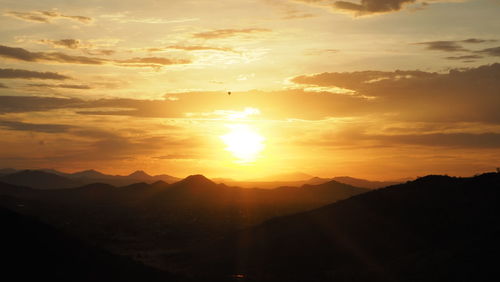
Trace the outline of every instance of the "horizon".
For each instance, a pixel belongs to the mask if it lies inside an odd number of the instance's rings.
[[[273,174],[265,175],[255,178],[235,178],[220,176],[212,176],[201,173],[196,173],[180,176],[164,172],[158,173],[150,173],[144,170],[135,170],[127,173],[117,174],[109,173],[105,171],[90,168],[90,169],[72,171],[62,170],[51,168],[21,168],[3,167],[5,168],[0,168],[0,170],[13,169],[17,172],[22,171],[34,171],[55,170],[55,171],[67,174],[73,174],[88,171],[95,171],[110,176],[129,176],[137,172],[143,172],[150,176],[155,177],[153,176],[167,175],[182,180],[191,176],[200,175],[205,177],[213,181],[216,180],[229,180],[237,182],[298,182],[310,180],[316,178],[335,180],[334,178],[341,178],[345,177],[350,178],[368,181],[379,182],[403,182],[415,180],[422,177],[433,175],[440,175],[453,177],[466,178],[474,177],[475,176],[490,173],[498,173],[498,167],[494,169],[475,173],[471,175],[451,175],[447,173],[432,173],[421,175],[410,176],[394,179],[389,179],[383,178],[377,179],[360,177],[355,175],[336,175],[334,174],[326,176],[311,175],[303,172],[292,172],[280,174]],[[296,175],[303,175],[305,178],[300,178]],[[288,179],[285,177],[296,177],[293,179]]]
[[[213,178],[249,179],[298,172],[320,177],[348,176],[379,181],[408,178],[432,174],[466,176],[494,170],[500,163],[500,37],[498,33],[500,5],[495,1],[481,0],[450,1],[368,0],[364,1],[288,0],[158,1],[154,0],[96,1],[27,0],[19,2],[7,1],[0,9],[0,136],[0,167],[53,168],[67,173],[93,169],[113,175],[142,170],[154,175],[166,173],[177,177],[198,174]]]

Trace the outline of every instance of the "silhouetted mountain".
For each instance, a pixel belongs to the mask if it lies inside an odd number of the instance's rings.
[[[3,168],[5,169],[0,169],[0,177],[6,175],[14,173],[18,171],[18,170],[10,168]]]
[[[96,249],[71,238],[59,231],[32,218],[20,215],[0,207],[0,220],[2,227],[0,234],[0,242],[2,242],[2,250],[0,254],[2,261],[2,278],[11,281],[88,281],[103,281],[101,282],[116,281],[180,281],[180,279],[166,273],[152,269],[126,258],[113,255]]]
[[[124,186],[140,182],[151,183],[159,181],[164,181],[170,183],[179,181],[180,179],[166,174],[151,176],[143,171],[137,171],[126,176],[116,175],[107,175],[95,170],[87,170],[74,173],[66,173],[51,169],[27,170],[23,173],[19,173],[23,171],[12,169],[4,169],[0,171],[0,181],[40,189],[49,189],[72,188],[86,184],[99,183],[106,183],[115,186]]]
[[[0,181],[3,182],[15,185],[32,187],[38,189],[58,189],[75,187],[83,184],[81,182],[66,178],[58,175],[37,170],[24,170],[20,171],[0,177]]]
[[[138,183],[122,187],[115,187],[105,184],[95,184],[73,189],[42,191],[32,189],[23,194],[16,193],[17,201],[0,201],[0,205],[24,214],[36,215],[60,228],[86,241],[99,245],[119,254],[129,255],[151,265],[174,271],[185,267],[181,258],[187,249],[206,244],[241,229],[257,224],[274,217],[313,209],[369,190],[358,188],[333,181],[319,186],[312,185],[301,187],[282,187],[278,189],[247,189],[217,184],[201,175],[193,175],[171,185],[161,182],[152,184]],[[141,257],[136,257],[136,253],[141,253]],[[2,191],[0,183],[0,195]]]
[[[98,171],[91,169],[92,170],[87,170],[74,173],[70,174],[70,177],[82,178],[99,179],[103,179],[108,177],[112,177],[113,176],[106,175]]]
[[[173,184],[174,187],[180,186],[187,187],[213,187],[217,186],[217,184],[202,175],[191,175],[178,182]]]
[[[373,181],[362,179],[345,176],[340,176],[342,177],[334,177],[333,180],[358,187],[361,187],[371,189],[375,189],[389,186],[399,184],[404,181]]]
[[[428,176],[406,183],[368,192],[309,212],[273,219],[221,242],[217,246],[197,255],[200,276],[221,277],[237,274],[249,281],[488,281],[497,277],[497,253],[499,245],[500,223],[498,200],[500,196],[500,174],[491,173],[471,178],[456,178],[444,176]]]
[[[147,179],[151,178],[151,176],[143,171],[142,170],[138,170],[128,175],[128,177],[136,179]]]

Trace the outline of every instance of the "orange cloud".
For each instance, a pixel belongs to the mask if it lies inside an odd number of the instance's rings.
[[[48,23],[52,22],[53,20],[60,19],[67,19],[75,21],[86,24],[92,23],[93,19],[85,16],[71,15],[66,15],[56,11],[45,11],[41,10],[39,11],[20,12],[14,11],[7,11],[4,15],[12,17],[18,19],[31,22]]]
[[[193,34],[193,37],[197,38],[206,39],[215,39],[232,37],[244,34],[251,34],[256,33],[271,32],[271,30],[270,29],[260,28],[249,28],[245,29],[221,29],[203,32]]]

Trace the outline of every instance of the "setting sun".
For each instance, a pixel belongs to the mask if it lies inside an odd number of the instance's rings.
[[[226,150],[230,152],[237,158],[239,163],[247,163],[255,161],[259,153],[263,150],[264,146],[263,141],[266,139],[247,125],[241,124],[237,124],[235,125],[227,125],[231,130],[230,132],[220,137],[225,144],[227,145]]]

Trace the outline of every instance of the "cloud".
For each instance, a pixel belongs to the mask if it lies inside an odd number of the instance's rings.
[[[451,70],[447,73],[433,73],[418,71],[403,71],[385,72],[377,71],[343,72],[326,73],[295,77],[291,81],[300,85],[308,86],[313,85],[324,87],[339,87],[353,90],[359,96],[374,97],[371,101],[351,101],[345,106],[351,109],[362,109],[367,113],[392,113],[396,119],[419,121],[478,121],[496,123],[500,123],[500,113],[495,105],[500,105],[500,84],[497,79],[500,75],[500,64],[493,64],[475,68]]]
[[[168,155],[165,155],[161,156],[153,157],[154,159],[165,160],[183,160],[200,159],[200,155],[188,154],[172,154]]]
[[[469,50],[462,47],[459,43],[464,41],[431,41],[429,42],[424,42],[414,43],[418,45],[422,45],[426,46],[426,49],[431,50],[435,50],[448,52],[469,51]]]
[[[0,78],[15,79],[46,79],[61,80],[70,79],[70,77],[56,73],[52,72],[42,72],[26,70],[18,69],[0,69]]]
[[[304,145],[316,145],[326,147],[341,147],[360,146],[360,143],[372,148],[379,147],[396,147],[401,148],[405,146],[434,147],[446,148],[451,149],[456,148],[465,149],[485,149],[500,148],[500,133],[496,132],[475,133],[467,132],[449,132],[429,133],[423,130],[416,133],[406,134],[367,133],[363,129],[357,128],[353,130],[340,131],[334,134],[328,134],[315,140],[305,139],[302,141]]]
[[[0,45],[0,57],[30,62],[38,62],[43,61],[64,63],[85,64],[90,64],[97,65],[104,64],[108,60],[97,58],[88,57],[82,56],[78,56],[68,55],[63,53],[57,52],[31,52],[22,48],[11,47]]]
[[[302,19],[314,17],[316,17],[316,15],[312,13],[305,12],[295,7],[297,5],[293,5],[287,1],[275,0],[265,0],[266,3],[270,5],[275,7],[282,15],[281,19],[285,20]]]
[[[464,55],[462,56],[452,56],[446,57],[446,59],[451,60],[471,60],[480,59],[484,57],[477,55]]]
[[[5,88],[3,89],[8,88],[5,84],[1,83],[0,84],[0,88]]]
[[[461,41],[459,42],[467,43],[471,43],[475,44],[493,42],[497,42],[497,40],[493,39],[482,39],[474,38],[470,38]]]
[[[187,59],[172,59],[160,57],[138,57],[130,59],[115,61],[121,64],[123,64],[127,66],[133,66],[146,64],[153,65],[164,65],[183,64],[187,64],[191,63],[191,61]]]
[[[152,57],[138,57],[122,60],[114,60],[92,57],[67,55],[69,54],[57,52],[32,52],[21,48],[11,47],[0,45],[0,57],[29,62],[55,62],[60,63],[83,64],[95,65],[110,64],[127,67],[155,67],[155,68],[168,65],[181,64],[188,64],[192,61],[188,59],[176,58]]]
[[[51,124],[41,124],[39,123],[35,124],[31,123],[27,123],[16,121],[0,120],[0,128],[3,129],[13,130],[20,131],[27,131],[47,133],[59,133],[68,132],[68,130],[74,127],[69,125]]]
[[[493,48],[487,48],[479,51],[477,52],[485,55],[494,56],[500,56],[500,47],[495,47]]]
[[[248,28],[246,29],[221,29],[203,32],[193,34],[194,39],[195,38],[208,39],[215,39],[232,37],[241,35],[257,33],[271,32],[271,30],[270,29],[260,28]]]
[[[109,56],[115,54],[116,52],[115,50],[107,49],[94,49],[95,46],[91,43],[84,43],[80,40],[76,39],[66,39],[54,40],[46,39],[42,39],[34,42],[41,44],[45,44],[57,48],[65,48],[74,50],[79,49],[89,55],[98,56],[102,55]]]
[[[500,133],[490,133],[482,133],[478,134],[472,133],[445,133],[423,134],[392,135],[380,136],[369,136],[368,138],[375,139],[382,143],[395,145],[399,144],[410,145],[416,145],[437,147],[458,148],[500,148]]]
[[[62,47],[72,49],[78,49],[80,46],[81,48],[81,43],[79,40],[73,39],[67,39],[53,40],[43,39],[38,41],[39,43],[48,44],[54,47]]]
[[[94,20],[92,18],[84,16],[72,15],[66,15],[61,13],[57,11],[45,11],[42,10],[38,11],[31,11],[27,12],[9,11],[3,14],[12,17],[18,19],[31,22],[46,23],[50,23],[54,20],[62,19],[66,19],[76,21],[81,23],[88,24]]]
[[[420,45],[424,45],[429,50],[435,50],[447,52],[461,52],[468,53],[468,55],[456,56],[452,56],[446,57],[446,59],[453,60],[463,60],[461,59],[470,60],[479,59],[485,56],[500,56],[500,47],[487,48],[479,50],[475,50],[467,49],[462,46],[463,43],[470,44],[478,44],[495,42],[498,40],[490,39],[486,39],[470,38],[470,39],[450,41],[439,41],[419,42],[413,44]]]
[[[362,16],[386,13],[395,12],[403,10],[406,6],[411,4],[420,3],[421,5],[420,9],[429,5],[427,2],[416,0],[362,0],[358,2],[348,1],[322,0],[294,0],[292,1],[311,5],[326,8],[332,11],[337,12],[343,12],[352,14],[356,16]]]
[[[173,49],[189,51],[212,51],[231,52],[236,52],[233,48],[225,47],[203,46],[205,45],[172,45],[165,48],[168,49]],[[151,48],[147,50],[151,50],[155,48]]]
[[[73,89],[77,89],[84,90],[93,89],[89,86],[87,85],[83,85],[65,84],[27,84],[27,86],[41,88],[58,88]]]
[[[286,120],[290,119],[313,120],[322,120],[331,118],[368,117],[378,117],[394,121],[409,122],[477,122],[500,124],[500,112],[498,108],[500,101],[500,84],[497,79],[500,75],[500,63],[475,68],[461,69],[453,69],[445,73],[424,72],[416,70],[333,72],[298,76],[290,79],[296,89],[266,92],[260,91],[237,92],[228,97],[227,92],[194,92],[167,94],[163,100],[119,99],[115,98],[90,100],[32,97],[0,97],[0,113],[12,111],[39,111],[63,108],[71,109],[76,113],[83,115],[122,116],[160,118],[181,118],[205,120],[218,119],[228,120],[242,113],[246,113],[245,109],[255,109],[260,115],[247,115],[245,119],[258,120]],[[338,89],[346,89],[350,92],[339,92]]]
[[[360,4],[355,3],[346,1],[337,1],[333,2],[333,7],[339,10],[342,10],[352,12],[358,15],[363,15],[381,13],[392,12],[401,10],[405,4],[413,3],[417,0],[361,0]]]
[[[0,96],[0,114],[15,113],[43,112],[58,109],[64,109],[76,107],[80,107],[84,106],[83,100],[77,99],[73,99],[59,98],[49,97],[27,96]]]

